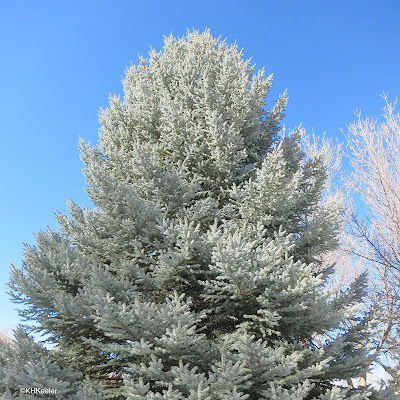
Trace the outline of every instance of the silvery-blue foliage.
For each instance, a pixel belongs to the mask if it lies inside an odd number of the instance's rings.
[[[372,316],[363,317],[358,308],[366,284],[363,275],[347,291],[335,297],[323,288],[333,269],[319,266],[320,255],[336,247],[342,209],[340,201],[334,196],[321,200],[327,177],[322,153],[310,159],[302,152],[300,130],[280,135],[280,124],[288,97],[283,93],[272,108],[267,108],[266,99],[273,78],[262,71],[256,72],[250,61],[245,61],[239,48],[212,37],[208,30],[201,34],[195,31],[180,39],[166,36],[163,51],[152,51],[125,72],[123,99],[112,97],[108,108],[100,112],[101,131],[97,147],[80,142],[88,194],[95,207],[88,209],[69,202],[69,215],[57,214],[61,232],[38,232],[36,247],[25,247],[23,268],[12,268],[11,288],[15,300],[26,307],[20,314],[36,324],[37,330],[48,334],[56,349],[37,357],[45,376],[67,382],[71,380],[84,400],[83,377],[105,383],[100,390],[119,399],[258,400],[312,399],[327,400],[375,398],[372,391],[339,388],[333,381],[348,381],[367,372],[368,330],[374,323]],[[15,372],[15,381],[4,378],[16,361],[10,361],[0,352],[0,384],[11,394],[24,379],[35,379],[22,368]],[[345,328],[344,321],[353,320],[352,329]]]

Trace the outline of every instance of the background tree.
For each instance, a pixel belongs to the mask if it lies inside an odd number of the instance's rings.
[[[263,69],[257,73],[236,47],[214,38],[207,32],[190,32],[182,39],[166,38],[163,52],[151,51],[148,59],[139,58],[138,65],[128,69],[124,81],[124,99],[110,98],[110,107],[100,113],[101,131],[98,147],[80,143],[88,194],[94,205],[93,210],[69,203],[70,216],[59,214],[60,232],[47,231],[36,234],[36,247],[26,247],[22,269],[13,267],[10,285],[15,301],[26,306],[21,315],[31,321],[57,345],[56,351],[45,352],[30,363],[44,365],[54,376],[71,367],[81,376],[106,383],[104,391],[119,398],[136,399],[316,399],[325,400],[379,398],[373,391],[340,388],[333,381],[359,376],[368,369],[368,334],[375,323],[371,316],[359,314],[359,304],[364,298],[365,276],[359,277],[349,289],[332,296],[323,289],[334,268],[321,266],[321,255],[336,247],[342,209],[340,199],[334,196],[321,197],[328,178],[323,153],[308,158],[301,149],[301,134],[298,129],[288,134],[279,133],[287,96],[281,95],[272,109],[266,110],[265,97],[271,87],[272,77],[265,78]],[[28,378],[18,372],[11,386],[9,377],[14,365],[6,354],[0,361],[3,379],[0,383],[9,391]],[[17,341],[35,347],[34,343],[21,334]],[[350,328],[344,322],[354,321]]]
[[[380,333],[376,340],[374,360],[383,367],[400,388],[400,333],[399,329],[400,319],[400,115],[395,113],[395,104],[389,104],[384,94],[383,122],[369,118],[362,119],[359,112],[357,122],[349,125],[347,136],[351,160],[354,172],[348,183],[361,198],[366,207],[364,220],[360,219],[353,213],[350,225],[350,233],[357,244],[349,249],[352,254],[361,259],[368,268],[371,275],[371,300],[380,305],[381,325]]]
[[[348,232],[347,225],[352,208],[351,197],[342,184],[344,176],[342,164],[344,153],[342,143],[334,142],[332,138],[328,138],[325,134],[321,136],[310,135],[303,131],[302,134],[302,144],[307,157],[313,158],[322,153],[324,156],[324,165],[327,175],[327,182],[321,196],[320,203],[324,202],[327,197],[334,195],[340,198],[344,206],[344,211],[339,238],[339,246],[327,252],[321,254],[318,261],[319,268],[326,268],[335,264],[335,271],[330,277],[325,287],[326,290],[334,296],[339,294],[353,283],[361,274],[366,272],[366,267],[362,259],[354,256],[353,249],[358,248],[359,244],[355,237]],[[366,374],[356,378],[357,385],[366,386]],[[368,302],[361,307],[365,311],[371,306],[371,302]],[[345,383],[349,386],[353,388],[354,381],[350,379]],[[351,327],[354,323],[352,319],[345,322]],[[318,334],[318,340],[321,340]]]

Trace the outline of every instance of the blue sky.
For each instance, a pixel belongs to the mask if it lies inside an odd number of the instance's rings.
[[[79,136],[96,144],[99,125],[97,117],[99,108],[108,106],[108,94],[122,93],[121,78],[127,65],[137,61],[137,54],[146,55],[150,46],[161,50],[163,35],[183,36],[188,28],[202,30],[208,27],[213,35],[226,37],[228,42],[237,41],[258,68],[265,66],[266,72],[274,74],[274,85],[268,98],[271,106],[278,94],[287,89],[290,98],[285,123],[289,129],[301,124],[309,131],[343,139],[340,130],[354,120],[354,109],[360,109],[367,115],[378,117],[383,103],[379,95],[388,91],[390,101],[400,94],[400,63],[398,18],[400,3],[396,1],[280,1],[203,1],[195,3],[186,1],[159,2],[155,1],[14,1],[0,1],[0,168],[2,187],[0,204],[0,332],[18,324],[19,319],[6,292],[10,261],[21,266],[23,242],[34,246],[34,233],[47,227],[55,228],[54,211],[66,211],[66,200],[70,198],[81,205],[89,205],[85,192],[77,144]]]

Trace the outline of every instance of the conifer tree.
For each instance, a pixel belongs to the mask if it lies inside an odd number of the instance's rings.
[[[113,96],[107,109],[100,112],[101,130],[97,147],[80,142],[88,194],[94,206],[91,210],[69,202],[69,216],[58,213],[59,232],[50,230],[36,234],[36,247],[25,247],[23,268],[12,267],[10,286],[14,301],[23,305],[21,315],[57,345],[51,352],[41,348],[20,331],[15,346],[2,345],[0,352],[0,385],[10,397],[17,388],[35,379],[32,371],[22,366],[20,346],[35,348],[30,365],[42,368],[42,375],[61,383],[73,381],[71,398],[111,396],[120,399],[139,400],[150,399],[199,400],[280,399],[359,400],[379,396],[371,391],[342,388],[334,383],[366,372],[368,348],[359,346],[374,323],[372,316],[362,316],[358,310],[365,286],[365,277],[361,276],[348,290],[335,297],[323,290],[332,269],[319,266],[320,255],[336,247],[342,207],[337,197],[320,198],[327,180],[323,154],[307,159],[301,149],[301,130],[282,135],[280,124],[288,97],[283,93],[270,110],[264,101],[273,80],[247,62],[236,46],[195,31],[180,39],[167,36],[162,52],[152,51],[125,72],[123,100]],[[350,330],[343,322],[353,320]]]

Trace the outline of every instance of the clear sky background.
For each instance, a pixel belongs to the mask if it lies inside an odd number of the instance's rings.
[[[364,114],[375,117],[380,115],[383,104],[380,94],[388,92],[390,101],[400,95],[400,37],[398,21],[400,2],[395,0],[377,1],[362,0],[312,1],[285,0],[277,1],[151,1],[38,1],[2,0],[0,4],[0,169],[2,188],[0,194],[0,331],[8,331],[20,321],[6,292],[10,261],[21,266],[23,243],[34,245],[34,233],[49,227],[57,229],[54,217],[55,210],[65,212],[67,199],[72,199],[80,205],[90,205],[85,193],[77,144],[79,136],[96,144],[99,126],[97,115],[100,107],[107,107],[109,94],[122,94],[121,78],[126,67],[137,60],[138,53],[146,56],[150,46],[161,50],[164,35],[183,36],[188,28],[202,31],[208,27],[214,36],[223,36],[230,43],[236,40],[247,58],[251,57],[258,68],[265,66],[267,74],[274,73],[274,85],[268,98],[271,107],[278,95],[287,88],[289,97],[285,121],[287,128],[293,128],[301,123],[309,131],[343,139],[340,130],[355,119],[354,110],[361,109]]]

